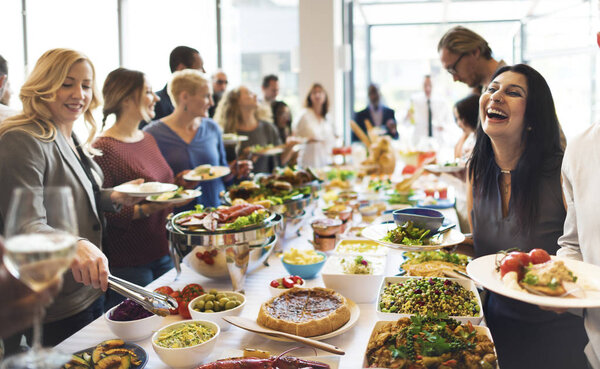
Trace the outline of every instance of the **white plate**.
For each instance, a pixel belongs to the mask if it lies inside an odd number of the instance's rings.
[[[394,313],[382,312],[380,309],[381,296],[384,289],[388,282],[393,284],[396,283],[402,283],[411,279],[428,279],[431,277],[406,276],[385,277],[382,282],[379,288],[379,291],[376,303],[376,314],[381,320],[394,321],[405,317],[409,317],[416,314],[404,313]],[[482,303],[476,286],[471,280],[464,278],[438,278],[443,280],[447,279],[457,283],[467,290],[471,291],[475,297],[476,300],[479,307],[479,312],[477,316],[451,316],[449,317],[466,324],[469,322],[474,325],[479,324],[484,317]]]
[[[429,164],[431,165],[426,165],[424,168],[429,171],[435,173],[454,173],[459,172],[465,169],[465,168],[464,164],[453,165],[451,166],[446,166],[442,164]]]
[[[297,357],[297,358],[305,360],[321,362],[329,365],[331,369],[339,369],[340,356],[334,355],[308,356],[297,356],[294,350],[283,356]],[[220,360],[231,358],[236,358],[243,357],[243,350],[238,350],[233,349],[229,350],[225,350],[220,354],[218,356]],[[271,356],[278,356],[281,352],[271,352]],[[309,348],[305,347],[301,352],[311,351],[313,350]]]
[[[160,203],[168,203],[175,204],[185,202],[189,200],[190,199],[195,198],[201,196],[202,192],[198,190],[184,190],[180,197],[176,198],[172,198],[167,200],[157,200],[156,198],[161,195],[155,195],[146,197],[147,202],[148,201]]]
[[[478,333],[486,336],[493,342],[492,336],[488,328],[484,326],[479,326],[475,325],[473,326]],[[374,326],[369,337],[369,341],[367,343],[367,347],[369,342],[370,342],[374,335],[376,331],[380,329],[384,324],[390,323],[390,321],[377,321]],[[365,352],[363,363],[363,368],[379,369],[380,368],[369,367],[367,359],[367,352]],[[494,351],[497,357],[497,353],[494,346]],[[495,368],[498,369],[497,363]]]
[[[183,176],[183,180],[198,182],[214,180],[215,179],[226,176],[231,172],[229,167],[225,166],[212,166],[211,169],[213,171],[213,175],[209,177],[204,177],[200,175],[194,173],[196,168],[190,171]]]
[[[470,262],[467,266],[467,273],[475,282],[492,291],[507,297],[535,305],[563,308],[595,308],[600,307],[600,267],[590,264],[575,260],[550,256],[554,259],[563,261],[566,267],[572,271],[578,278],[578,284],[586,284],[596,288],[598,290],[585,290],[586,298],[542,296],[516,290],[504,285],[499,274],[496,270],[495,266],[496,254],[480,257]]]
[[[284,149],[283,147],[270,147],[272,148],[263,149],[259,151],[251,151],[252,154],[262,156],[274,156],[283,153]]]
[[[119,192],[126,194],[133,197],[145,197],[154,195],[158,195],[163,193],[177,190],[178,186],[174,184],[167,183],[153,182],[147,182],[140,185],[132,184],[124,184],[114,187],[113,190]]]
[[[239,142],[247,141],[248,139],[248,137],[243,135],[238,135],[228,136],[224,135],[223,138],[223,142],[225,145],[229,145],[236,144]]]
[[[412,246],[383,241],[382,240],[387,234],[391,230],[398,226],[394,223],[384,223],[382,224],[374,224],[367,227],[362,231],[362,236],[377,242],[382,245],[392,248],[403,250],[412,251],[437,250],[442,248],[456,245],[461,243],[465,240],[465,236],[460,232],[455,229],[452,229],[444,234],[443,237],[442,243],[438,245],[432,245]]]
[[[316,340],[322,340],[334,337],[346,332],[354,326],[358,321],[360,314],[360,309],[351,299],[347,299],[351,313],[349,321],[335,331],[322,335],[317,336],[307,337]],[[272,336],[267,334],[263,334],[259,333],[259,335],[263,336],[270,339],[277,341],[286,342],[296,342],[287,338],[276,336]]]

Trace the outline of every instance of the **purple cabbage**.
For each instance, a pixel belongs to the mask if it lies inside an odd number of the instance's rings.
[[[137,303],[129,299],[127,299],[124,301],[113,310],[109,317],[109,319],[116,321],[130,321],[142,319],[151,316],[153,314],[145,309]]]

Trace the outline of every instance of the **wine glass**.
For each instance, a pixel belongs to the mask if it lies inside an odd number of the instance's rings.
[[[78,230],[71,187],[42,187],[27,188],[19,187],[14,190],[5,219],[5,250],[3,262],[10,273],[36,293],[58,282],[62,275],[70,266],[75,255]],[[45,307],[40,304],[34,317],[32,348],[27,352],[6,358],[2,364],[3,369],[21,368],[42,369],[56,369],[69,360],[70,356],[53,349],[42,349],[42,325]]]

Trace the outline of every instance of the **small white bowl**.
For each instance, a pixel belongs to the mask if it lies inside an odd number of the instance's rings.
[[[118,337],[125,341],[138,341],[150,337],[153,333],[159,329],[163,321],[164,317],[154,315],[141,319],[129,321],[117,321],[109,318],[112,313],[119,305],[117,305],[109,310],[104,314],[104,318],[110,330]]]
[[[272,287],[269,283],[269,290],[270,292],[272,297],[274,297],[278,296],[282,293],[290,289],[291,288],[280,288]],[[303,282],[302,284],[296,284],[292,287],[296,287],[303,288],[306,286],[306,281],[303,279],[302,278]]]
[[[167,325],[155,333],[151,339],[153,349],[162,361],[171,368],[192,368],[197,366],[202,363],[213,350],[220,332],[219,325],[210,321],[200,320],[184,320]],[[167,348],[157,345],[156,341],[158,337],[162,332],[177,329],[179,326],[192,323],[199,323],[208,328],[213,330],[216,334],[210,339],[197,345],[181,348]]]
[[[338,292],[348,298],[357,303],[368,303],[373,301],[378,297],[379,288],[384,277],[386,266],[386,257],[382,256],[365,256],[366,260],[373,262],[374,267],[373,274],[353,274],[345,273],[340,263],[343,258],[354,258],[358,255],[340,255],[338,256],[330,256],[327,261],[321,273],[325,286]]]
[[[192,319],[211,321],[219,325],[221,331],[227,331],[232,325],[221,318],[227,316],[239,316],[244,308],[246,303],[245,296],[241,293],[229,291],[217,291],[220,293],[224,294],[228,297],[233,296],[237,298],[242,303],[233,309],[216,312],[202,312],[194,310],[193,307],[199,301],[204,299],[207,295],[201,295],[190,301],[188,307]]]

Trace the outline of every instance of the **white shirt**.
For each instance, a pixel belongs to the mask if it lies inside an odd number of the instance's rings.
[[[600,207],[600,197],[598,193],[600,186],[600,147],[598,143],[600,139],[600,126],[597,124],[592,126],[580,135],[568,142],[562,166],[563,186],[564,195],[567,206],[567,213],[564,228],[564,234],[559,238],[558,242],[561,247],[556,255],[575,259],[600,266],[600,219],[597,214]],[[594,369],[600,369],[600,308],[584,310],[584,322],[589,341],[585,349],[586,356]]]
[[[432,120],[432,129],[433,137],[443,141],[448,140],[449,143],[455,143],[457,139],[445,138],[445,131],[453,129],[449,126],[455,126],[451,114],[452,110],[440,99],[435,96],[430,96],[430,101]],[[422,137],[429,137],[428,113],[427,98],[424,92],[411,96],[411,109],[413,109],[413,121],[405,121],[405,123],[414,124],[413,142],[417,144]],[[457,136],[454,131],[453,136]]]
[[[335,144],[335,131],[332,123],[327,117],[323,118],[317,117],[312,109],[306,109],[300,117],[295,126],[295,135],[306,138],[309,140],[317,140],[317,142],[308,142],[299,157],[299,164],[304,167],[308,167],[319,168],[327,165],[332,154],[332,149]]]

